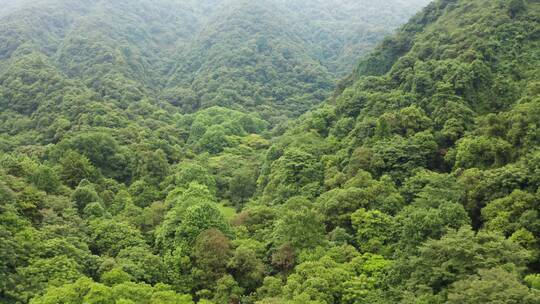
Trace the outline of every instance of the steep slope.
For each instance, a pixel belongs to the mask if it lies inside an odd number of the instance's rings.
[[[294,27],[289,12],[268,1],[236,1],[228,5],[207,24],[204,31],[188,50],[187,54],[180,54],[179,64],[170,80],[171,84],[180,84],[180,94],[190,91],[186,96],[195,95],[196,104],[181,103],[187,110],[194,110],[214,105],[260,112],[267,118],[281,114],[291,117],[305,112],[314,104],[323,100],[332,87],[332,79],[329,73],[309,55],[307,42]],[[193,78],[185,78],[186,75],[193,75]]]
[[[325,99],[333,87],[336,76],[343,72],[344,66],[350,66],[360,52],[369,50],[384,37],[427,1],[388,1],[384,2],[364,1],[340,1],[330,4],[323,1],[252,1],[234,0],[224,2],[215,14],[208,18],[203,29],[190,46],[176,58],[169,82],[170,89],[164,93],[165,99],[179,105],[186,111],[217,105],[258,112],[274,124],[299,115]]]
[[[370,285],[362,296],[367,303],[489,303],[495,299],[531,303],[538,299],[538,292],[519,285],[518,280],[540,270],[540,255],[538,155],[539,140],[537,126],[540,103],[538,86],[540,73],[539,40],[540,4],[536,1],[459,1],[441,0],[433,3],[416,16],[393,37],[385,40],[375,52],[363,59],[353,74],[344,82],[333,100],[299,119],[269,150],[259,181],[259,198],[262,205],[289,208],[304,199],[310,212],[322,215],[320,219],[331,239],[353,245],[365,254],[378,254],[393,260],[393,267],[354,282],[342,281],[342,293],[330,303],[341,303],[351,296],[347,288],[368,280]],[[286,299],[325,299],[298,282],[319,279],[334,284],[332,280],[318,273],[310,273],[301,265],[297,266],[299,278],[293,283],[287,282],[282,297]],[[335,263],[335,276],[350,265],[331,255],[327,255]],[[488,292],[483,286],[497,281],[512,287],[501,285]],[[489,252],[490,242],[502,242]],[[306,262],[304,267],[316,267],[312,264]],[[253,211],[261,207],[253,203]],[[516,294],[506,293],[511,288]]]
[[[102,1],[92,2],[86,1],[56,0],[54,1],[40,1],[23,5],[12,13],[2,18],[2,47],[1,52],[4,65],[6,60],[12,59],[15,51],[24,47],[43,54],[68,77],[79,79],[106,98],[115,90],[114,80],[121,81],[115,86],[137,86],[139,90],[152,92],[160,82],[163,62],[161,58],[169,56],[182,42],[188,40],[197,27],[197,20],[188,5],[181,5],[165,0],[156,5],[143,1]]]
[[[306,32],[306,37],[311,43],[310,50],[315,56],[331,73],[341,75],[348,74],[351,68],[357,64],[358,58],[370,52],[372,48],[380,42],[381,38],[389,35],[419,10],[430,2],[419,0],[415,1],[409,0],[378,1],[376,2],[363,0],[359,1],[349,1],[345,0],[335,1],[294,1],[280,1],[282,5],[286,6],[293,12],[297,14],[298,24],[307,23],[309,27],[317,30]]]
[[[38,124],[43,128],[51,127],[55,120],[66,118],[73,123],[78,120],[64,107],[65,103],[57,99],[53,107],[51,95],[33,95],[29,92],[54,91],[57,96],[66,96],[66,90],[71,90],[71,98],[99,103],[101,107],[116,109],[120,112],[141,102],[168,108],[168,112],[192,112],[202,108],[218,105],[246,112],[256,112],[274,125],[290,117],[297,116],[323,100],[331,91],[336,74],[328,71],[324,56],[318,56],[320,46],[328,44],[328,40],[317,33],[326,25],[328,8],[314,0],[309,14],[299,14],[279,1],[249,1],[227,0],[185,1],[163,0],[152,2],[143,0],[126,1],[44,0],[40,1],[3,1],[4,16],[0,18],[0,66],[5,73],[0,73],[5,79],[2,87],[4,108],[15,111],[11,115],[22,115],[31,122],[14,130],[10,121],[5,121],[3,129],[12,128],[11,134],[35,130]],[[395,9],[390,10],[388,25],[376,35],[357,33],[375,42],[405,18],[406,13],[394,13]],[[10,74],[17,74],[28,87],[21,96],[10,90]],[[339,49],[355,35],[348,33],[347,37],[338,34],[332,48]],[[362,26],[369,30],[370,26],[380,28],[383,24],[374,16],[369,15]],[[37,121],[37,115],[31,116],[36,111],[48,114],[52,119]],[[61,78],[67,80],[69,88],[51,83]],[[323,12],[318,25],[305,20],[317,20],[316,10]],[[24,77],[27,69],[42,77],[39,81],[28,74]],[[333,13],[332,18],[341,11],[350,8],[344,5]],[[86,92],[79,97],[73,96],[75,87],[78,92]],[[346,22],[354,14],[350,14],[341,21]],[[54,73],[56,80],[45,79]],[[372,3],[363,1],[365,7]],[[422,1],[415,1],[416,8]],[[364,49],[374,46],[368,43]]]
[[[299,114],[323,100],[332,87],[333,76],[313,53],[314,45],[327,42],[312,37],[313,28],[280,2],[140,0],[132,1],[43,0],[37,1],[0,1],[0,303],[85,303],[89,302],[148,303],[229,303],[242,296],[251,304],[264,276],[274,273],[264,243],[255,240],[250,244],[232,245],[232,239],[243,233],[230,223],[254,194],[262,160],[271,138],[270,125]],[[227,99],[218,96],[243,96],[241,101]],[[246,87],[231,93],[238,83]],[[224,48],[233,49],[231,54],[219,52]],[[230,261],[234,251],[236,262]]]

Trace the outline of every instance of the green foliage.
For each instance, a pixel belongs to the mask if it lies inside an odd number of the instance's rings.
[[[384,252],[385,245],[386,245],[391,241],[392,225],[392,217],[386,214],[376,210],[372,211],[367,211],[363,208],[359,209],[351,215],[351,221],[353,226],[356,231],[356,241],[360,250],[363,252],[373,252],[371,253]]]
[[[195,279],[200,286],[200,289],[204,289],[213,286],[220,278],[226,274],[228,260],[232,255],[231,245],[229,239],[220,231],[216,229],[209,229],[200,233],[195,241],[192,253],[193,263],[195,267],[193,270]]]
[[[180,166],[178,172],[173,175],[171,183],[178,187],[186,188],[191,187],[190,183],[197,183],[204,186],[214,194],[216,187],[216,183],[214,177],[209,173],[207,168],[195,163],[185,163]]]
[[[283,155],[276,161],[272,165],[272,172],[269,177],[269,181],[264,193],[266,200],[270,201],[274,204],[282,203],[291,197],[302,194],[308,197],[314,197],[317,193],[321,183],[321,167],[314,155],[296,148],[292,148],[285,151]]]
[[[85,303],[127,303],[156,304],[192,304],[191,296],[185,295],[177,294],[166,285],[160,284],[153,287],[145,284],[125,283],[116,284],[110,287],[94,282],[88,278],[82,278],[73,283],[65,285],[61,287],[51,287],[46,290],[44,295],[37,297],[30,302],[33,304],[74,303],[72,304]]]
[[[130,194],[133,198],[133,203],[137,206],[142,208],[147,207],[152,203],[160,199],[161,195],[158,188],[150,182],[146,180],[138,180],[131,184],[128,190],[129,190]]]
[[[91,236],[91,247],[101,255],[105,255],[113,257],[117,256],[123,249],[140,246],[145,246],[145,243],[140,231],[127,224],[108,219],[100,219],[90,222]]]
[[[334,248],[340,253],[333,257],[329,254],[320,258],[316,261],[307,261],[297,266],[294,274],[290,275],[288,280],[283,289],[283,297],[292,301],[291,303],[299,303],[303,301],[309,303],[361,303],[361,301],[369,301],[376,298],[371,298],[376,287],[380,282],[379,277],[381,273],[388,265],[388,261],[384,260],[381,256],[366,254],[367,255],[360,255],[356,253],[348,257],[343,255],[343,248]]]
[[[524,279],[531,288],[535,289],[540,290],[540,275],[536,274],[533,274],[526,276]]]
[[[55,170],[49,167],[44,166],[40,166],[36,171],[31,178],[33,184],[39,189],[45,191],[49,193],[53,193],[57,191],[61,184],[58,176]]]
[[[116,262],[119,267],[128,274],[130,278],[137,282],[143,282],[149,284],[155,284],[164,281],[163,272],[164,274],[164,266],[161,257],[155,255],[146,247],[140,246],[138,247],[129,247],[121,250],[116,257]]]
[[[260,286],[264,278],[265,270],[265,265],[255,250],[245,245],[241,245],[235,249],[234,253],[227,266],[231,271],[235,279],[242,288],[248,292],[253,292],[256,288]]]
[[[446,202],[436,207],[423,207],[409,206],[403,209],[395,218],[396,224],[395,232],[397,233],[397,240],[396,247],[408,253],[416,250],[417,246],[429,239],[438,239],[445,233],[447,229],[457,229],[464,225],[470,224],[470,220],[462,205],[459,204]]]
[[[215,229],[227,235],[232,235],[232,231],[230,225],[225,220],[221,212],[206,188],[199,188],[197,184],[190,184],[190,189],[183,194],[184,200],[182,200],[168,212],[162,224],[156,231],[156,245],[161,252],[166,252],[174,250],[175,248],[185,253],[189,253],[198,236],[203,232],[209,229]]]
[[[314,199],[317,211],[322,213],[332,243],[350,242],[361,252],[375,252],[397,260],[382,284],[372,293],[353,295],[347,300],[372,303],[444,303],[448,301],[466,302],[470,299],[451,300],[451,287],[454,282],[470,280],[480,269],[502,267],[511,274],[499,274],[507,286],[520,290],[501,302],[529,301],[529,295],[521,284],[525,269],[535,273],[538,266],[537,195],[536,164],[537,132],[534,120],[538,111],[536,86],[538,70],[537,60],[538,38],[532,34],[538,26],[538,5],[525,1],[435,1],[418,14],[393,37],[386,39],[373,54],[363,59],[354,74],[342,82],[331,102],[295,121],[268,152],[259,181],[263,202],[269,205],[285,202],[288,197],[302,195]],[[300,178],[281,184],[288,176],[285,164],[287,151],[310,152],[292,163],[300,174],[305,167],[312,168],[309,180],[320,185],[298,190],[292,187]],[[489,298],[490,292],[482,288],[483,279],[478,279],[479,293],[458,284],[471,297],[481,304],[506,298],[493,289],[494,298]],[[330,303],[332,299],[306,294],[295,300],[306,303]],[[351,284],[358,290],[369,284],[360,279]],[[478,233],[463,228],[455,236],[453,231],[471,223]],[[306,141],[306,134],[314,134],[317,140]]]
[[[328,228],[333,228],[338,226],[350,230],[352,229],[351,220],[351,214],[361,208],[369,208],[376,209],[391,214],[395,213],[403,206],[403,199],[397,190],[394,183],[388,178],[384,177],[379,181],[373,180],[370,175],[364,172],[359,172],[356,177],[350,180],[343,189],[339,188],[333,189],[324,193],[317,199],[316,204],[319,210],[325,217],[325,221]]]
[[[242,294],[244,293],[243,289],[239,287],[237,283],[232,276],[228,275],[224,275],[217,283],[216,290],[215,294],[213,298],[213,302],[217,304],[238,303],[240,299]]]
[[[495,200],[482,209],[482,215],[486,222],[486,227],[490,229],[490,230],[499,231],[507,235],[510,235],[520,229],[526,229],[537,236],[540,231],[535,230],[540,227],[540,219],[538,214],[539,206],[538,198],[534,195],[520,190],[513,191],[513,193],[506,197]]]
[[[521,284],[515,274],[510,273],[500,268],[485,270],[479,270],[479,275],[465,280],[454,283],[448,297],[448,303],[530,303],[537,303],[540,299],[540,293],[528,289],[525,285]]]
[[[136,174],[138,177],[146,179],[151,183],[160,183],[168,175],[169,169],[169,164],[165,152],[162,150],[155,150],[157,151],[143,153],[143,155],[138,157],[139,163],[137,167]]]
[[[88,179],[92,179],[95,173],[95,169],[87,158],[73,151],[68,151],[61,159],[59,163],[61,167],[60,171],[60,175],[62,179],[68,186],[72,187],[76,187],[83,180]]]
[[[245,202],[254,195],[257,186],[256,183],[256,176],[254,171],[244,168],[237,170],[229,182],[229,188],[231,199],[234,203],[241,204]]]
[[[318,1],[277,1],[263,2],[230,2],[209,20],[193,46],[181,53],[183,60],[179,60],[172,70],[171,87],[165,93],[166,98],[186,111],[191,111],[216,105],[231,108],[244,108],[251,112],[257,112],[274,122],[279,122],[283,116],[297,116],[326,98],[332,85],[333,76],[348,69],[347,65],[353,64],[361,52],[378,41],[387,28],[413,7],[409,4],[393,1],[389,4],[340,2],[337,7]],[[387,12],[382,19],[372,17],[371,9],[378,9]],[[415,1],[412,6],[416,7],[422,5],[424,1]]]
[[[429,240],[420,247],[418,256],[411,258],[407,264],[411,271],[407,286],[425,286],[436,293],[443,290],[453,283],[462,280],[468,280],[469,276],[474,275],[477,271],[494,267],[502,267],[516,271],[521,271],[525,266],[529,257],[528,253],[524,248],[496,233],[482,231],[476,234],[468,227],[464,227],[456,231],[451,231],[439,240]]]
[[[88,204],[96,202],[101,202],[101,199],[92,185],[88,183],[81,183],[75,190],[72,194],[71,198],[79,210],[82,211]]]
[[[100,169],[105,176],[123,179],[127,178],[130,173],[126,171],[127,162],[126,160],[126,156],[121,153],[118,142],[109,134],[101,132],[93,132],[89,133],[82,133],[68,139],[66,139],[59,143],[55,148],[58,151],[68,151],[72,150],[86,157],[96,168]]]
[[[18,274],[22,279],[19,283],[18,281],[14,292],[21,301],[27,301],[34,295],[40,292],[47,286],[59,286],[74,281],[83,276],[81,266],[74,260],[65,256],[55,256],[57,257],[42,259],[42,258],[30,260],[29,266],[18,268]]]
[[[244,0],[128,1],[5,0],[0,9],[0,303],[142,303],[209,304],[514,303],[538,303],[540,254],[540,152],[540,101],[538,19],[540,7],[536,0],[435,0],[358,63],[332,94],[334,80],[427,0],[356,1]]]
[[[109,271],[102,274],[100,281],[104,284],[108,286],[112,286],[132,281],[132,277],[127,273],[120,268],[114,268]]]
[[[460,140],[456,148],[455,163],[456,167],[465,169],[475,167],[482,168],[482,169],[494,167],[499,167],[508,163],[511,159],[511,152],[512,148],[511,145],[503,140],[485,137],[477,137],[475,138],[464,138]]]
[[[295,205],[296,201],[301,201],[305,199],[296,197],[289,200],[285,206],[284,204],[284,211],[278,218],[275,223],[273,234],[275,243],[279,245],[289,244],[296,249],[311,248],[323,243],[325,228],[320,214],[314,210],[307,208],[309,207]],[[303,204],[303,202],[298,203]]]
[[[523,0],[509,0],[508,3],[508,11],[511,17],[514,18],[519,14],[526,10],[527,8],[526,2]]]
[[[187,208],[180,224],[176,230],[176,238],[180,239],[188,244],[193,244],[193,243],[200,233],[208,229],[214,228],[226,234],[231,234],[230,226],[225,221],[219,209],[214,205],[207,203],[202,203],[204,204],[197,205]]]

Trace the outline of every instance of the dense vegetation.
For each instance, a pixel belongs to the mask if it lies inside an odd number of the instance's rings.
[[[144,101],[161,108],[174,106],[166,111],[187,113],[214,106],[220,106],[241,111],[256,112],[274,125],[303,113],[326,98],[332,90],[335,81],[357,58],[357,53],[369,51],[387,34],[404,21],[429,0],[359,1],[339,1],[339,7],[329,6],[326,1],[238,0],[160,0],[110,1],[54,0],[22,1],[5,0],[0,11],[0,68],[11,71],[2,74],[21,77],[23,83],[34,88],[24,88],[24,96],[5,96],[11,106],[7,108],[19,114],[27,115],[40,109],[50,111],[51,107],[39,105],[54,98],[48,94],[67,95],[67,89],[74,100],[97,101],[111,107],[118,107],[121,116],[129,106]],[[74,113],[73,109],[61,109],[62,113]],[[56,111],[39,116],[54,116]],[[33,77],[24,77],[19,73],[28,73]],[[66,101],[56,103],[65,107]],[[13,83],[13,90],[21,87]],[[45,92],[40,91],[44,87],[49,89]],[[31,94],[43,93],[38,97]]]
[[[316,1],[142,1],[49,0],[33,2],[6,1],[0,13],[0,303],[65,303],[292,304],[429,303],[540,303],[540,151],[540,2],[533,0],[436,0],[361,60],[330,98],[334,78],[377,41],[422,1]]]
[[[247,218],[265,205],[305,212],[288,211],[289,231],[296,231],[294,224],[305,229],[300,240],[291,234],[274,245],[289,244],[296,266],[277,295],[276,303],[290,300],[300,303],[539,303],[538,283],[540,264],[540,202],[538,113],[540,109],[540,74],[539,39],[540,3],[532,1],[479,1],[436,1],[414,18],[396,35],[386,40],[359,64],[354,74],[344,81],[333,100],[302,117],[268,151],[259,181],[258,200],[243,210]],[[272,232],[276,234],[282,224],[278,219]],[[294,219],[310,212],[313,216]]]

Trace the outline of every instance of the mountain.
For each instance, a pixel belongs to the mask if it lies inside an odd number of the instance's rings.
[[[180,260],[192,263],[191,250],[200,234],[215,226],[228,233],[226,238],[218,232],[208,235],[210,243],[221,239],[230,248],[231,220],[254,195],[260,166],[273,134],[270,130],[322,101],[329,93],[338,74],[320,52],[324,47],[338,51],[339,45],[326,46],[328,39],[316,34],[325,26],[314,21],[339,19],[342,23],[355,16],[345,4],[334,10],[317,1],[304,2],[216,0],[189,1],[161,0],[109,1],[63,0],[16,1],[2,0],[0,4],[0,216],[0,301],[6,303],[95,301],[92,297],[78,296],[64,289],[116,291],[132,289],[132,295],[107,295],[108,300],[142,303],[181,303],[213,297],[223,265],[206,264],[201,260],[190,266],[182,265]],[[371,5],[388,14],[388,25],[375,15],[364,16],[361,27],[365,27],[366,50],[412,14],[415,8],[404,2],[363,1],[359,10]],[[179,222],[189,222],[184,211],[197,223],[201,217],[211,219],[213,223],[185,225],[185,230],[175,232]],[[247,295],[260,285],[259,279],[247,280],[243,284]],[[364,40],[350,31],[347,37],[335,34],[341,46],[351,39]],[[258,274],[267,266],[255,259]],[[426,2],[414,1],[416,8]]]
[[[61,303],[221,304],[498,303],[538,303],[540,299],[539,134],[536,126],[540,116],[539,43],[540,2],[532,0],[437,0],[428,5],[397,30],[402,21],[428,3],[422,1],[172,0],[54,0],[24,1],[0,0],[0,303],[56,304]]]
[[[339,1],[331,6],[325,1],[273,1],[228,1],[208,19],[195,40],[180,55],[170,74],[169,89],[165,91],[165,98],[180,105],[185,111],[194,111],[200,108],[216,105],[259,112],[267,120],[275,124],[300,115],[326,98],[333,88],[334,81],[357,57],[358,53],[372,49],[378,41],[401,23],[427,1],[387,1],[383,2],[363,1]]]
[[[53,68],[58,76],[76,80],[82,91],[88,89],[107,104],[124,108],[143,99],[159,107],[174,106],[173,111],[190,112],[217,105],[247,112],[259,111],[264,119],[276,124],[306,111],[313,105],[321,102],[331,91],[337,74],[330,71],[321,56],[314,51],[316,45],[327,45],[328,39],[318,35],[322,26],[303,21],[307,18],[317,19],[317,15],[296,13],[283,1],[243,1],[235,0],[201,1],[147,0],[125,1],[46,0],[31,2],[6,1],[3,9],[6,13],[1,19],[0,67],[7,71],[22,60],[37,69]],[[419,1],[413,6],[400,1],[378,5],[366,0],[360,7],[344,6],[334,10],[334,15],[349,9],[351,15],[339,17],[345,22],[349,20],[364,31],[344,34],[337,33],[332,48],[338,51],[345,47],[349,40],[368,39],[359,49],[366,50],[372,48],[378,40],[402,22],[426,1]],[[37,110],[41,101],[37,98],[28,96],[22,102],[6,95],[9,104],[21,104],[15,111],[27,116]],[[363,23],[359,26],[351,13],[362,11],[367,6],[377,7],[390,16],[383,23],[373,15],[364,15]],[[326,8],[316,1],[303,1],[294,8],[300,10],[312,4],[312,11],[325,12]],[[47,67],[37,67],[33,60],[37,55]],[[325,15],[319,18],[322,22],[330,18]]]
[[[497,301],[528,303],[538,302],[538,278],[540,255],[538,153],[539,139],[536,124],[540,108],[539,89],[540,61],[538,56],[540,4],[534,1],[441,1],[434,2],[414,17],[395,35],[384,40],[375,51],[363,58],[352,74],[341,82],[333,99],[298,119],[268,150],[259,181],[258,202],[242,211],[255,217],[261,205],[273,209],[300,209],[320,216],[310,224],[321,226],[337,247],[336,251],[300,258],[300,263],[284,285],[284,291],[276,302],[307,299],[329,303],[492,303]],[[301,244],[319,241],[323,233],[305,226]],[[360,250],[360,257],[346,257],[344,243]],[[329,288],[311,291],[308,282],[314,281]],[[306,248],[298,245],[293,248],[301,255]],[[311,271],[322,267],[327,270]]]

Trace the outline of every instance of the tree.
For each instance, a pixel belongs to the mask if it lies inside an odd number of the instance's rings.
[[[482,209],[482,216],[486,223],[486,227],[491,230],[499,231],[508,236],[522,228],[526,229],[536,235],[540,234],[540,216],[538,211],[540,207],[540,203],[538,199],[535,195],[520,190],[516,190],[508,196],[490,202],[487,206]]]
[[[228,275],[224,275],[221,279],[218,280],[216,288],[213,299],[213,302],[217,304],[240,304],[240,299],[244,291],[241,287],[239,287],[237,283],[232,276]]]
[[[398,183],[403,182],[416,168],[430,168],[434,166],[435,162],[436,151],[438,146],[433,135],[430,131],[424,131],[413,134],[413,136],[406,138],[397,135],[387,139],[378,141],[372,146],[373,155],[371,158],[370,171],[377,176],[382,176],[384,173],[390,176]]]
[[[466,279],[454,283],[449,291],[447,303],[452,304],[494,303],[523,304],[531,304],[540,302],[540,293],[535,291],[531,290],[521,283],[515,273],[508,272],[501,268],[494,268],[490,269],[480,269],[477,274]]]
[[[355,276],[343,284],[343,288],[342,295],[344,303],[358,304],[368,302],[375,302],[383,298],[379,288],[384,280],[385,271],[392,265],[391,261],[385,259],[381,256],[367,253],[353,258],[349,264],[354,270]]]
[[[129,282],[133,281],[131,275],[124,271],[120,268],[117,267],[110,270],[102,274],[100,280],[102,283],[108,286],[111,286],[124,283]]]
[[[156,246],[163,252],[178,246],[183,242],[178,235],[179,231],[178,229],[187,213],[188,209],[195,208],[200,205],[209,206],[208,212],[219,212],[215,206],[215,199],[206,186],[195,183],[191,183],[187,189],[183,188],[177,188],[170,192],[166,199],[165,204],[172,207],[166,214],[164,220],[155,232],[156,236]],[[203,228],[201,231],[197,230],[190,240],[191,242],[200,233],[208,228]],[[217,221],[222,217],[219,213],[219,217],[214,219]]]
[[[121,250],[128,248],[140,246],[144,247],[146,244],[140,232],[136,229],[125,223],[109,219],[98,219],[90,222],[91,248],[101,255],[107,255],[113,257],[117,256]]]
[[[375,209],[390,214],[394,214],[402,208],[403,204],[403,200],[391,178],[387,176],[382,177],[380,181],[373,180],[366,172],[359,172],[356,177],[351,179],[341,188],[333,189],[321,195],[316,202],[317,209],[325,216],[325,223],[329,229],[339,226],[352,232],[351,218],[351,214],[360,208],[369,209]]]
[[[95,174],[95,169],[90,162],[86,157],[71,150],[67,151],[59,161],[60,165],[60,177],[65,183],[71,187],[76,187],[82,180],[87,179],[91,180]]]
[[[184,211],[189,207],[203,203],[215,203],[216,200],[210,189],[206,186],[202,184],[196,182],[192,182],[183,187],[176,188],[169,192],[165,201],[166,204],[171,207],[180,211]]]
[[[75,203],[76,207],[82,212],[88,204],[96,202],[101,202],[101,199],[94,188],[92,184],[88,183],[81,183],[75,190],[72,194],[71,198]]]
[[[265,271],[265,266],[254,250],[244,245],[241,245],[235,249],[234,253],[227,266],[233,276],[240,286],[248,293],[254,292],[256,288],[260,286],[264,277]]]
[[[508,3],[508,12],[510,16],[510,17],[514,18],[519,14],[527,9],[527,6],[524,0],[509,0]]]
[[[216,182],[213,176],[209,172],[208,168],[204,167],[197,163],[191,162],[182,162],[178,167],[178,172],[172,175],[170,183],[180,188],[188,188],[192,182],[198,184],[208,187],[207,188],[211,193],[215,194],[216,188]]]
[[[470,220],[462,205],[455,203],[444,203],[436,208],[417,207],[413,205],[405,207],[395,218],[395,230],[397,241],[395,247],[401,251],[404,256],[411,254],[417,250],[417,246],[429,239],[438,239],[446,233],[447,229],[458,229],[463,226],[470,224]]]
[[[426,207],[436,207],[445,202],[459,203],[464,197],[465,193],[464,189],[457,183],[457,179],[453,176],[449,174],[443,174],[427,170],[420,170],[413,176],[406,180],[400,189],[401,193],[406,200],[411,203],[414,202],[418,205]]]
[[[59,303],[82,304],[112,304],[116,303],[129,304],[133,303],[148,304],[194,304],[190,295],[176,294],[169,286],[162,284],[150,285],[127,282],[116,284],[110,287],[93,281],[89,278],[84,277],[73,283],[57,287],[52,286],[46,289],[43,295],[38,296],[31,300],[30,304],[55,304]]]
[[[540,274],[530,274],[525,277],[524,280],[532,289],[540,290]]]
[[[236,171],[231,179],[229,183],[229,189],[231,200],[235,203],[240,206],[244,203],[251,197],[252,197],[256,190],[256,175],[248,168],[243,168]]]
[[[56,171],[49,167],[41,165],[36,170],[31,178],[33,184],[39,189],[45,191],[49,193],[55,193],[61,184],[60,179]]]
[[[165,272],[164,266],[161,257],[152,254],[148,247],[143,247],[139,246],[137,247],[129,247],[121,250],[116,257],[117,265],[124,271],[136,282],[142,282],[150,284],[154,284],[165,281],[163,273]]]
[[[232,251],[230,241],[220,230],[214,229],[209,229],[200,233],[196,238],[192,253],[193,264],[196,268],[194,271],[194,276],[201,289],[208,288],[214,285],[216,281],[226,274],[227,266],[228,262],[232,255]]]
[[[372,211],[366,211],[365,209],[361,208],[351,215],[351,219],[353,226],[356,231],[356,243],[360,249],[361,252],[382,253],[387,252],[386,247],[392,239],[392,228],[393,218],[386,214],[376,210]]]
[[[294,248],[290,244],[286,243],[278,248],[272,255],[271,259],[272,265],[280,271],[284,272],[288,272],[295,266],[296,260],[296,256]]]
[[[265,188],[264,195],[265,200],[277,204],[283,203],[289,198],[298,195],[314,196],[318,190],[322,181],[321,168],[316,156],[297,148],[290,148],[285,151],[282,157],[273,163],[272,168],[272,172],[269,177],[269,181]]]
[[[456,152],[455,168],[464,168],[464,169],[477,167],[483,169],[502,166],[509,162],[512,157],[512,146],[503,139],[493,138],[484,136],[480,137],[466,137],[460,140],[457,145]]]
[[[177,229],[175,239],[188,245],[193,244],[197,237],[204,231],[213,228],[220,231],[226,235],[231,235],[231,231],[230,227],[219,210],[215,205],[209,203],[205,203],[187,208],[180,225]]]
[[[517,271],[521,271],[527,263],[529,255],[525,249],[509,240],[505,239],[502,235],[493,232],[481,231],[476,233],[469,227],[465,226],[458,230],[450,231],[439,240],[428,240],[420,247],[418,256],[410,258],[411,274],[408,284],[415,286],[425,285],[436,292],[449,288],[452,283],[465,280],[470,276],[475,274],[481,269],[497,267],[503,267]]]
[[[431,118],[427,117],[425,112],[420,108],[416,106],[412,106],[401,109],[398,114],[399,127],[401,135],[410,136],[416,133],[429,129],[433,124]]]
[[[199,149],[201,151],[207,151],[213,154],[217,154],[223,151],[223,149],[229,145],[226,135],[225,131],[222,126],[212,126],[207,130],[201,138],[198,143]]]
[[[318,210],[325,216],[325,223],[329,229],[337,227],[342,227],[346,229],[351,229],[351,214],[356,210],[363,207],[368,207],[369,203],[369,198],[367,198],[367,191],[356,187],[351,187],[344,189],[337,188],[324,193],[315,202]]]
[[[74,260],[65,256],[58,256],[41,260],[41,258],[31,260],[28,266],[18,268],[18,277],[22,279],[17,284],[13,291],[19,300],[26,302],[36,294],[48,286],[60,286],[64,284],[73,282],[79,278],[83,277],[81,266]]]
[[[285,298],[305,303],[308,301],[314,301],[314,303],[322,303],[335,304],[340,303],[342,292],[343,284],[351,278],[352,274],[344,265],[340,265],[328,257],[324,257],[318,261],[307,262],[300,264],[295,268],[295,272],[288,277],[287,283],[283,288],[283,293]]]
[[[287,211],[276,221],[273,236],[276,244],[289,244],[297,249],[312,248],[320,244],[325,239],[325,229],[321,215],[313,210],[306,209],[297,211],[289,210]]]
[[[277,210],[273,208],[265,206],[251,206],[243,209],[243,211],[237,215],[237,217],[233,220],[233,224],[246,227],[247,230],[255,239],[262,240],[271,233],[275,221],[277,217]]]
[[[88,204],[84,207],[82,213],[84,217],[84,218],[88,219],[105,218],[110,217],[110,216],[100,202],[93,202]]]
[[[149,152],[142,152],[138,158],[138,162],[136,171],[136,175],[140,178],[146,179],[148,181],[153,184],[158,184],[165,179],[169,172],[169,164],[166,155],[164,151],[160,149]]]
[[[88,158],[92,164],[98,168],[102,169],[107,176],[110,176],[110,174],[117,175],[123,171],[123,170],[114,171],[124,165],[119,158],[116,157],[120,150],[119,145],[115,138],[109,134],[104,132],[91,132],[85,133],[83,132],[60,142],[56,148],[60,151],[73,150]]]
[[[142,208],[147,207],[152,203],[160,199],[161,195],[160,191],[155,184],[149,182],[144,179],[138,180],[130,185],[129,190],[132,198],[135,205]]]

